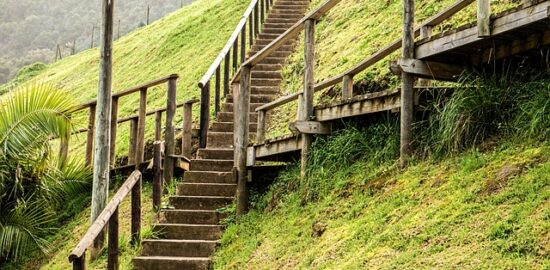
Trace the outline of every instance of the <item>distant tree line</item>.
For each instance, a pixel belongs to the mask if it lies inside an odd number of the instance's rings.
[[[63,57],[88,48],[99,43],[99,24],[101,16],[101,5],[99,0],[84,1],[80,0],[1,0],[0,5],[0,83],[4,83],[13,78],[21,67],[37,62],[49,63],[53,61],[60,52]],[[178,9],[182,6],[190,4],[193,0],[122,0],[116,2],[115,39],[120,28],[120,35],[127,33],[147,23],[147,11],[150,6],[150,22],[156,20]],[[93,42],[91,31],[95,32]]]

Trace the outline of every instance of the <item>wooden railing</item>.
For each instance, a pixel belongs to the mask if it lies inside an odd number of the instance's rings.
[[[221,88],[223,82],[223,97],[229,94],[230,79],[241,64],[245,62],[247,49],[251,47],[257,37],[270,9],[273,4],[274,0],[252,0],[231,36],[224,47],[199,82],[198,85],[201,90],[200,130],[200,147],[204,148],[206,145],[211,114],[211,93],[210,89],[211,81],[214,80],[215,91],[214,98],[214,112],[216,117],[221,108]],[[222,61],[223,63],[223,79],[221,74],[222,70]],[[247,34],[247,24],[249,25]]]
[[[246,164],[249,139],[248,128],[249,124],[250,96],[250,81],[252,68],[265,59],[282,46],[289,40],[298,36],[303,29],[305,33],[304,70],[304,90],[298,93],[292,94],[262,106],[255,110],[259,113],[257,141],[262,142],[265,138],[265,124],[266,112],[294,100],[299,99],[298,114],[298,121],[309,121],[314,118],[313,103],[313,93],[341,82],[343,85],[342,98],[347,99],[353,97],[353,77],[396,51],[404,45],[408,47],[404,51],[410,52],[411,40],[418,36],[426,38],[431,36],[433,27],[447,19],[477,0],[461,0],[434,16],[411,31],[408,27],[412,25],[411,16],[404,18],[404,32],[406,39],[398,39],[345,72],[319,83],[315,83],[313,70],[315,61],[315,24],[320,17],[324,15],[340,2],[340,0],[327,0],[317,8],[309,13],[292,27],[242,64],[231,83],[233,85],[235,134],[235,166],[238,178],[237,205],[237,212],[247,206],[243,203],[247,200],[245,192],[247,172]],[[490,14],[489,0],[478,0],[478,29],[488,28],[489,20],[487,14]],[[312,138],[310,134],[302,134],[301,147],[302,177],[305,173],[305,165],[310,150]],[[408,104],[414,101],[406,100],[407,108],[401,110],[402,115],[407,110],[406,115],[411,114]],[[403,144],[411,145],[403,139],[403,127],[401,146],[403,158]],[[405,7],[410,8],[415,3],[410,0]],[[412,96],[408,93],[401,99],[408,99]],[[481,31],[478,35],[482,36],[486,34]],[[405,128],[409,129],[410,125],[406,124]],[[406,14],[410,10],[404,9]],[[408,90],[403,92],[412,92]]]
[[[73,250],[69,256],[69,260],[72,264],[74,270],[86,270],[86,250],[91,247],[96,239],[106,228],[108,223],[108,265],[107,269],[118,269],[119,243],[119,206],[131,191],[131,241],[134,245],[140,242],[141,220],[141,187],[142,175],[140,171],[136,170],[131,174],[90,227],[79,243]]]
[[[342,94],[341,99],[348,99],[353,97],[354,76],[367,69],[390,55],[398,50],[402,47],[402,39],[400,38],[392,42],[375,53],[369,56],[362,61],[351,68],[337,75],[313,85],[313,91],[315,92],[323,90],[333,86],[342,82]],[[414,37],[427,38],[431,36],[433,28],[451,17],[477,0],[462,0],[457,2],[425,21],[418,27],[414,31]],[[298,112],[301,112],[304,90],[284,96],[272,102],[263,105],[254,110],[259,114],[256,141],[262,143],[265,139],[265,119],[267,112],[294,101],[298,100]],[[264,55],[261,52],[250,58],[251,63],[256,63],[255,58],[263,59],[270,54]],[[270,51],[275,51],[276,49],[269,49],[270,46],[280,46],[281,43],[273,42],[263,50]],[[293,28],[299,29],[302,26],[297,26],[303,21],[299,21]],[[289,30],[287,34],[293,34]],[[282,36],[280,39],[285,40]]]

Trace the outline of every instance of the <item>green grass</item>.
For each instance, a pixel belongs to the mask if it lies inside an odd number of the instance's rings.
[[[114,45],[113,62],[113,91],[115,92],[175,73],[179,74],[177,93],[178,103],[201,95],[197,85],[199,80],[221,50],[250,2],[246,0],[199,0],[161,19],[150,25],[137,30],[116,41]],[[36,82],[50,83],[68,90],[82,102],[95,98],[97,93],[99,54],[98,49],[90,49],[47,66],[31,74],[26,71],[15,83]],[[166,85],[149,90],[147,107],[152,109],[166,106]],[[137,113],[139,98],[139,93],[120,99],[120,118]],[[117,153],[124,156],[127,152],[129,133],[126,125],[120,125],[119,130]],[[74,137],[72,148],[82,152],[85,136]],[[149,118],[147,132],[147,137],[152,138],[154,117]],[[84,128],[86,116],[82,115],[74,117]],[[176,124],[182,124],[182,114],[177,111]],[[198,106],[194,106],[194,117],[198,120]]]
[[[501,141],[502,145],[483,152],[475,149],[443,160],[429,160],[417,162],[405,171],[398,170],[390,157],[371,158],[370,153],[328,164],[333,166],[313,166],[315,173],[310,174],[307,181],[300,182],[298,166],[291,167],[276,180],[267,194],[255,197],[252,210],[227,228],[222,240],[222,245],[215,257],[215,269],[548,269],[550,265],[550,155],[548,142],[508,143]],[[345,142],[363,135],[368,142],[368,132],[344,132],[315,146],[314,153],[328,159],[346,151],[337,150]],[[312,186],[314,191],[322,190],[314,200],[309,199]],[[385,146],[393,149],[391,140]]]

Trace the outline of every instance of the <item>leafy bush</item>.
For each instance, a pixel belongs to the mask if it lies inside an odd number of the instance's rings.
[[[75,106],[73,99],[67,97],[67,93],[60,91],[49,85],[34,85],[17,90],[0,100],[0,260],[12,258],[16,259],[37,247],[46,252],[46,243],[44,238],[53,228],[53,223],[56,219],[56,211],[62,208],[66,200],[80,193],[89,185],[90,173],[83,162],[71,159],[63,160],[52,152],[51,137],[68,138],[73,130],[69,115]]]

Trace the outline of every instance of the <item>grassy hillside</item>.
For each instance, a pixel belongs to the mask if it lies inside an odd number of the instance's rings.
[[[249,2],[245,0],[200,0],[149,25],[127,35],[115,42],[113,63],[113,88],[114,92],[174,73],[179,74],[177,97],[179,102],[201,95],[197,86],[198,81],[225,44]],[[68,90],[83,102],[95,98],[97,91],[99,53],[97,49],[91,49],[46,66],[48,67],[31,68],[19,75],[14,81],[50,83]],[[140,95],[133,95],[120,99],[120,118],[136,112]],[[160,89],[151,89],[148,98],[148,108],[156,108],[166,106],[165,85]],[[118,147],[118,153],[127,153],[127,128],[121,127],[120,143]],[[181,114],[177,113],[176,123],[181,123]],[[84,138],[73,140],[83,146]],[[27,73],[32,73],[32,77]]]
[[[322,139],[316,142],[311,163],[312,171],[306,180],[299,179],[299,165],[293,166],[280,176],[265,195],[254,195],[252,211],[228,227],[222,239],[222,246],[215,258],[215,269],[550,269],[550,144],[546,141],[511,143],[507,140],[498,140],[449,158],[419,161],[403,172],[395,167],[399,144],[394,131],[349,129],[329,139]]]
[[[316,52],[315,81],[319,82],[339,74],[349,69],[401,36],[402,32],[402,1],[392,0],[341,0],[316,26]],[[389,61],[397,59],[402,52],[399,51],[354,77],[357,89],[356,93],[383,90],[397,85],[397,77],[390,74]],[[288,60],[288,65],[284,67],[282,89],[285,94],[296,92],[303,88],[303,36],[295,52]],[[270,136],[277,136],[288,133],[287,123],[296,116],[296,103],[292,103],[273,112],[276,117],[270,117]],[[453,4],[457,0],[421,0],[415,2],[416,20],[418,24]],[[458,13],[450,19],[434,29],[434,34],[461,25],[475,21],[476,15],[476,5],[472,4],[466,9]],[[495,0],[491,2],[493,14],[518,6],[520,1],[510,0]],[[326,90],[316,95],[317,100],[329,101],[340,92],[341,86],[337,85],[334,89]],[[324,0],[313,0],[310,9],[319,6]]]

